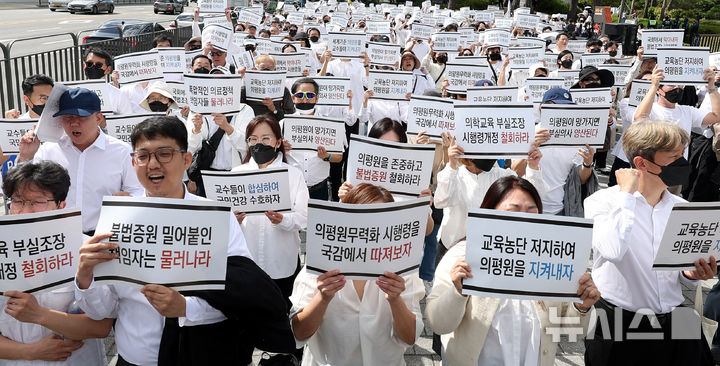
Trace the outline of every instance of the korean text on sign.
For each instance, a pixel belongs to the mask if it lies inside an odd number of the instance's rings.
[[[517,103],[505,104],[493,104],[455,103],[455,122],[457,126],[456,143],[464,149],[464,158],[522,158],[527,157],[534,135],[533,108],[532,104],[521,104]]]
[[[676,203],[670,215],[655,258],[653,264],[653,270],[694,270],[694,262],[700,259],[704,259],[709,263],[709,256],[720,258],[720,218],[718,214],[720,207],[717,203],[706,203],[695,202],[691,203]]]
[[[232,205],[233,209],[248,214],[262,214],[270,210],[278,212],[290,212],[292,207],[289,186],[288,168],[267,168],[265,169],[227,172],[223,171],[202,171],[202,177],[208,198],[215,201],[226,202]]]

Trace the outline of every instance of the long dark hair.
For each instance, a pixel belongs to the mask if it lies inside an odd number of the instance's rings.
[[[370,204],[379,201],[386,203],[395,201],[391,193],[385,188],[367,183],[362,183],[355,186],[347,192],[342,201],[343,203],[360,204]]]
[[[401,143],[407,143],[406,127],[402,123],[387,117],[385,117],[376,122],[372,127],[368,133],[368,137],[375,138],[379,138],[386,133],[390,131],[394,131],[398,136]]]
[[[256,127],[263,123],[268,125],[271,129],[276,139],[280,140],[281,143],[277,151],[283,152],[282,162],[287,162],[285,155],[284,148],[284,140],[282,140],[282,132],[279,123],[275,117],[268,113],[261,115],[257,116],[250,121],[247,126],[245,134],[246,138],[250,136]],[[249,162],[251,156],[250,149],[249,144],[245,157],[242,162],[245,163]]]
[[[524,191],[532,197],[538,209],[538,213],[542,213],[542,201],[539,194],[534,186],[528,180],[513,175],[511,176],[506,176],[498,179],[490,186],[481,204],[480,208],[495,209],[498,204],[502,201],[509,192],[516,188]]]

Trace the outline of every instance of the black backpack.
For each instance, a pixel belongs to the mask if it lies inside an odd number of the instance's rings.
[[[188,178],[193,181],[198,185],[202,184],[201,175],[201,171],[210,169],[210,167],[215,158],[217,149],[225,131],[219,128],[209,139],[203,140],[201,148],[193,154],[193,159],[190,167],[187,172],[188,174]],[[209,129],[209,123],[208,125],[208,131]]]

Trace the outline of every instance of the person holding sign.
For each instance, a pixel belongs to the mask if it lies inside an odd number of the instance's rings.
[[[175,101],[175,98],[169,86],[165,83],[161,81],[155,81],[149,87],[146,96],[140,104],[141,107],[147,111],[152,112],[163,112],[169,115],[171,114],[183,119],[188,117],[190,111],[190,107],[186,106],[181,109]]]
[[[425,292],[417,273],[403,276],[387,271],[375,281],[355,280],[348,282],[339,270],[331,270],[319,276],[309,273],[306,266],[296,279],[291,300],[294,304],[291,319],[292,328],[298,346],[306,345],[302,365],[392,365],[399,366],[405,364],[403,355],[406,349],[414,344],[420,335],[423,328],[422,316],[419,303]],[[343,203],[364,204],[394,202],[392,195],[385,189],[370,184],[362,183],[350,190],[343,199]]]
[[[429,44],[429,51],[422,60],[422,65],[433,80],[436,88],[441,88],[444,80],[446,80],[446,64],[448,61],[448,56],[447,52],[435,52],[433,49],[433,43],[432,40]]]
[[[417,95],[423,95],[425,90],[435,88],[435,84],[425,69],[423,69],[420,60],[411,52],[406,50],[402,55],[400,61],[401,71],[412,71],[415,77],[415,81],[413,85],[412,94]]]
[[[246,86],[243,84],[241,91],[241,101],[252,108],[256,116],[257,116],[267,113],[271,113],[277,120],[281,120],[285,114],[291,114],[295,112],[290,93],[285,86],[284,88],[284,92],[282,100],[274,101],[269,97],[264,98],[261,102],[246,99]],[[275,59],[269,55],[262,55],[255,59],[255,70],[268,71],[276,71]]]
[[[564,324],[575,324],[587,330],[589,322],[588,313],[601,295],[588,272],[579,278],[577,292],[582,302],[568,303],[496,298],[462,295],[462,279],[473,277],[473,271],[465,261],[467,245],[479,245],[483,243],[467,243],[464,238],[446,253],[437,267],[432,291],[427,299],[426,314],[430,326],[436,333],[441,334],[443,359],[453,366],[498,365],[554,365],[559,336],[556,340],[550,330],[552,316],[561,318]],[[494,210],[534,213],[542,213],[542,203],[540,196],[532,183],[516,176],[506,176],[497,180],[489,187],[480,207]]]
[[[714,257],[695,261],[695,271],[652,271],[654,255],[658,250],[664,229],[675,203],[687,201],[668,192],[668,187],[681,185],[687,181],[690,169],[683,155],[689,137],[684,129],[669,121],[646,120],[633,122],[624,133],[623,148],[633,168],[616,170],[618,185],[595,193],[585,200],[585,217],[593,219],[593,276],[602,295],[595,307],[605,311],[598,314],[599,322],[609,319],[617,325],[619,315],[622,319],[620,329],[597,327],[594,331],[595,338],[586,340],[585,362],[594,365],[641,364],[664,365],[686,364],[691,365],[713,365],[712,358],[705,339],[674,339],[672,334],[701,334],[699,321],[695,323],[699,329],[680,330],[684,322],[672,322],[673,310],[685,301],[682,284],[699,285],[698,281],[713,278],[717,273],[717,263]],[[650,315],[656,324],[634,320]],[[642,347],[643,353],[637,352],[638,347]]]
[[[9,298],[3,301],[3,308],[0,315],[0,356],[3,365],[46,364],[42,362],[65,362],[61,365],[94,366],[106,365],[105,351],[102,339],[109,334],[113,319],[94,320],[79,312],[74,300],[72,287],[68,286],[36,295],[15,291],[7,291],[2,294]],[[9,199],[9,214],[14,215],[55,210],[65,208],[66,204],[65,200],[70,186],[70,177],[66,169],[54,162],[45,162],[23,164],[11,170],[4,180],[3,192]]]
[[[235,211],[235,215],[243,230],[250,252],[258,265],[274,280],[286,298],[290,297],[295,278],[300,269],[300,242],[299,231],[306,229],[307,221],[308,190],[301,171],[285,162],[282,134],[280,124],[273,118],[266,115],[253,118],[248,124],[246,130],[248,149],[243,164],[232,171],[243,171],[279,167],[287,167],[290,180],[290,192],[292,204],[292,212],[284,213],[268,211],[261,215],[247,215],[243,212]]]

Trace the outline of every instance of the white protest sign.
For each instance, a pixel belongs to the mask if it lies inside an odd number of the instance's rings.
[[[173,97],[174,95],[174,100],[180,108],[182,108],[188,105],[185,86],[184,81],[166,81],[165,83],[170,87]]]
[[[366,51],[370,59],[370,63],[374,65],[393,66],[397,62],[399,62],[400,52],[401,46],[387,43],[371,42],[367,42],[367,47]]]
[[[233,207],[233,211],[239,211],[251,215],[264,215],[265,211],[290,212],[292,208],[289,185],[288,167],[279,167],[254,170],[232,171],[202,171],[202,177],[208,199],[215,201],[230,203]]]
[[[562,87],[569,90],[575,83],[577,80],[579,76],[579,71],[581,70],[557,70],[558,77],[563,79],[564,83]]]
[[[511,103],[516,101],[518,93],[518,87],[508,86],[489,86],[487,87],[468,87],[467,92],[467,101],[475,103],[489,103],[493,104],[502,103]]]
[[[457,132],[456,136],[458,145],[462,147],[464,151],[463,157],[470,158],[498,159],[511,158],[526,159],[531,146],[535,129],[532,105],[523,103],[491,104],[455,103],[455,119]]]
[[[427,40],[431,38],[434,33],[434,25],[425,24],[417,23],[413,23],[411,27],[411,38],[417,38],[420,40]]]
[[[367,21],[366,24],[367,30],[366,28],[366,33],[371,34],[385,34],[390,35],[390,21]]]
[[[287,116],[282,120],[283,134],[283,139],[289,141],[292,146],[292,150],[316,151],[319,146],[324,147],[328,153],[344,153],[345,131],[345,125],[343,120],[314,116],[309,116],[293,115]]]
[[[93,91],[100,98],[101,104],[101,113],[112,113],[113,111],[111,108],[114,102],[110,100],[110,96],[108,92],[108,88],[113,87],[106,82],[104,78],[102,79],[89,80],[77,81],[71,81],[63,83],[70,89],[81,87]]]
[[[187,102],[193,112],[202,114],[219,113],[230,113],[239,111],[242,106],[241,96],[242,80],[241,75],[224,75],[202,74],[184,74],[185,93]]]
[[[510,29],[513,25],[513,19],[499,18],[496,15],[494,23],[496,28]]]
[[[398,100],[406,100],[406,94],[412,92],[413,85],[415,78],[414,73],[407,71],[394,71],[370,70],[368,78],[368,85],[374,93],[371,98],[375,99]]]
[[[694,262],[700,259],[704,259],[710,264],[709,256],[720,257],[720,222],[719,218],[720,207],[717,202],[694,202],[690,203],[676,203],[673,208],[666,224],[662,238],[653,263],[653,270],[695,270]]]
[[[254,68],[255,64],[252,52],[248,51],[244,51],[240,53],[231,55],[235,64],[236,68],[244,67],[248,69]]]
[[[360,205],[329,202],[311,199],[308,204],[307,269],[311,272],[320,274],[337,268],[348,279],[375,280],[387,270],[402,276],[417,271],[422,257],[429,202],[429,196],[409,201]]]
[[[412,144],[387,141],[353,134],[350,139],[347,168],[349,182],[354,185],[362,183],[368,183],[380,186],[388,190],[394,195],[417,197],[421,192],[429,187],[431,178],[435,147],[431,144]]]
[[[573,101],[577,104],[582,105],[599,105],[606,104],[608,105],[612,103],[611,86],[606,88],[580,88],[572,89],[571,93]]]
[[[544,64],[548,72],[552,72],[558,69],[560,67],[557,63],[557,54],[551,53],[545,53],[543,56],[542,60],[544,60]]]
[[[652,83],[651,80],[636,79],[632,80],[632,81],[628,105],[632,107],[636,107],[640,104],[651,87]]]
[[[592,246],[592,220],[579,218],[484,209],[470,208],[467,221],[467,239],[465,260],[470,266],[474,277],[463,279],[463,294],[469,295],[532,300],[567,301],[580,301],[577,292],[579,279],[586,271]]]
[[[186,63],[186,67],[187,71],[192,69],[192,62],[195,57],[199,55],[202,55],[202,49],[197,49],[199,50],[190,51],[186,51],[185,56]]]
[[[486,79],[488,80],[492,78],[492,72],[489,65],[472,65],[453,63],[446,63],[446,77],[449,82],[447,90],[450,93],[465,94],[468,87],[473,86],[477,81]]]
[[[441,133],[445,132],[455,135],[454,111],[453,100],[445,98],[413,95],[412,94],[408,109],[407,126],[407,134],[416,136],[422,131],[433,140],[437,141],[441,140]]]
[[[433,50],[435,52],[457,52],[460,42],[461,34],[457,32],[440,32],[432,34]]]
[[[540,125],[544,128],[548,128],[551,139],[541,146],[576,146],[581,147],[587,145],[594,147],[603,147],[609,114],[610,105],[601,105],[597,106],[587,105],[557,104],[544,104],[540,112]]]
[[[224,15],[218,14],[201,14],[203,21],[203,27],[206,27],[214,24],[217,25],[221,25],[226,27],[230,27],[231,25],[227,20],[227,19]]]
[[[269,39],[263,38],[257,38],[253,40],[245,40],[248,42],[254,41],[256,48],[257,55],[261,55],[279,52],[281,51],[281,49],[277,49],[274,42]]]
[[[714,66],[718,68],[720,68],[720,52],[714,52],[716,53],[711,53],[709,56],[709,66]]]
[[[286,73],[283,71],[271,71],[247,70],[244,77],[245,86],[246,100],[261,101],[268,96],[274,100],[282,100],[284,95]]]
[[[300,52],[293,53],[275,53],[269,54],[275,59],[276,71],[284,71],[287,73],[287,77],[297,77],[302,76],[303,70],[307,69],[308,62],[306,58],[307,54]]]
[[[517,40],[517,45],[521,47],[541,47],[545,50],[546,44],[545,40],[539,38],[531,37],[518,37]],[[552,54],[556,56],[558,55],[554,54]]]
[[[541,47],[510,47],[508,50],[508,56],[511,57],[510,64],[511,69],[529,69],[529,67],[540,62],[543,58],[545,53],[545,46]]]
[[[287,21],[291,24],[298,25],[302,24],[304,19],[304,13],[300,12],[289,12],[287,18],[286,16],[286,21]]]
[[[161,71],[165,74],[182,74],[188,70],[185,57],[185,51],[183,47],[160,47],[157,48],[160,64]]]
[[[222,25],[216,24],[210,24],[212,25],[205,26],[202,32],[202,40],[203,44],[211,43],[213,47],[223,51],[227,52],[229,46],[232,41],[233,37],[233,30]]]
[[[685,30],[681,29],[643,29],[642,34],[642,47],[643,45],[645,55],[654,55],[657,53],[657,49],[662,47],[664,48],[671,47],[671,48],[683,46],[683,42]]]
[[[227,6],[227,0],[198,0],[198,8],[201,13],[224,13]]]
[[[39,140],[45,142],[57,142],[65,133],[62,123],[59,118],[52,116],[59,111],[59,102],[60,98],[65,91],[70,89],[63,84],[55,81],[51,92],[45,104],[45,106],[36,126],[35,133]]]
[[[703,80],[704,72],[709,66],[709,47],[688,47],[666,48],[657,48],[657,67],[663,69],[664,78],[660,83],[666,85],[700,85],[707,84],[707,81]]]
[[[460,41],[460,45],[464,46],[462,47],[467,47],[471,44],[475,43],[477,38],[473,27],[462,27],[458,29],[458,31],[461,36]]]
[[[569,39],[568,44],[566,49],[569,50],[575,54],[583,54],[586,50],[586,45],[587,41],[583,40],[570,40]]]
[[[491,22],[493,22],[495,17],[493,13],[488,11],[477,11],[474,16],[475,20],[479,22],[481,21],[486,23]]]
[[[626,87],[625,80],[633,65],[608,64],[603,64],[598,66],[599,69],[603,69],[611,71],[614,77],[614,87]]]
[[[327,47],[332,53],[334,58],[362,58],[361,53],[365,51],[366,36],[365,33],[335,32],[328,32],[328,40]]]
[[[165,115],[165,113],[142,113],[144,114],[113,115],[105,117],[107,134],[121,141],[131,144],[130,136],[135,126],[141,122],[148,118]]]
[[[484,31],[484,43],[490,46],[502,46],[507,47],[510,45],[511,33],[508,29],[488,29]]]
[[[2,292],[13,290],[29,293],[45,291],[72,284],[74,280],[80,248],[83,242],[81,213],[79,208],[75,208],[25,214],[0,216],[0,225],[2,229],[2,237],[0,237],[0,253],[3,257],[0,261],[0,288]]]
[[[149,51],[132,53],[120,55],[115,57],[113,62],[116,70],[119,74],[119,84],[125,84],[163,79],[162,69],[160,67],[160,61],[158,51],[155,49]]]
[[[8,119],[0,118],[0,147],[4,154],[18,154],[20,151],[20,140],[27,131],[34,131],[34,126],[38,120],[36,119]]]
[[[564,88],[565,84],[564,80],[560,78],[536,77],[531,77],[526,80],[526,85],[525,89],[526,93],[529,97],[529,101],[535,103],[541,102],[544,95],[549,89],[554,88]]]
[[[540,21],[540,16],[536,14],[524,14],[516,12],[515,17],[515,26],[519,28],[528,29],[532,30],[537,28]]]
[[[316,105],[321,106],[348,106],[350,101],[347,96],[350,85],[350,77],[339,77],[317,76],[312,78],[317,82],[319,87],[318,94],[318,101]]]
[[[238,14],[237,23],[247,23],[256,25],[260,25],[263,19],[263,15],[254,12],[247,9],[242,9]]]
[[[581,67],[592,66],[598,67],[603,64],[606,60],[610,59],[610,55],[607,53],[583,53],[581,57]]]
[[[178,290],[195,290],[224,289],[231,214],[231,207],[225,203],[201,200],[136,197],[117,197],[105,196],[103,201],[97,228],[97,232],[114,233],[107,241],[118,245],[119,259],[95,265],[94,270],[94,281],[100,283],[118,283],[139,287],[149,284],[158,284]]]

